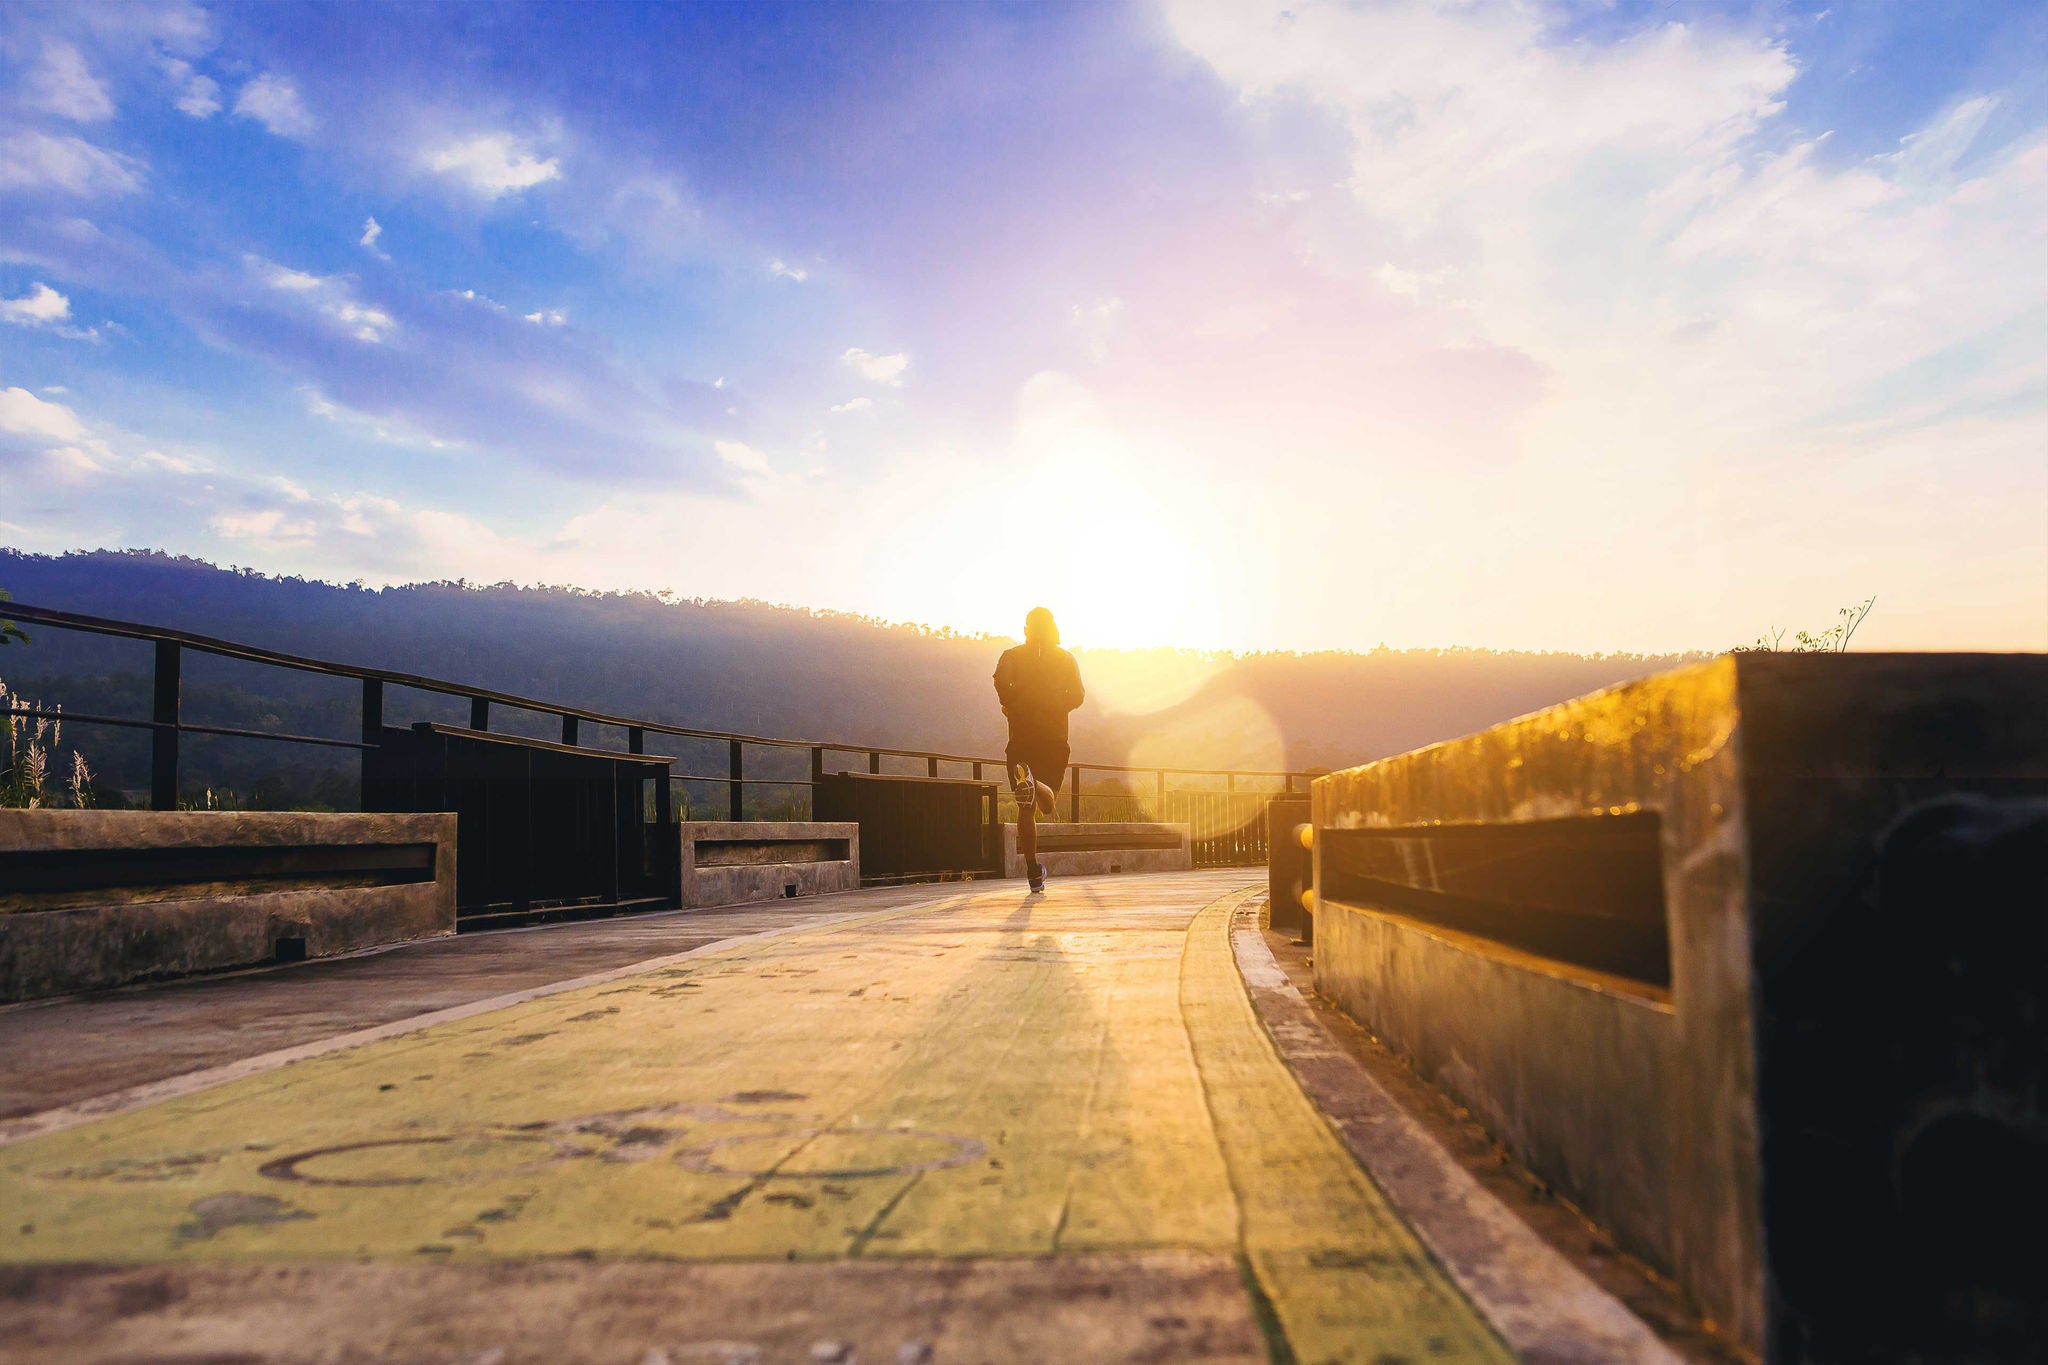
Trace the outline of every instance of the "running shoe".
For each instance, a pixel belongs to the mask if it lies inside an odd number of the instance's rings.
[[[1031,894],[1044,893],[1047,875],[1045,865],[1042,861],[1034,861],[1028,875],[1029,887]]]

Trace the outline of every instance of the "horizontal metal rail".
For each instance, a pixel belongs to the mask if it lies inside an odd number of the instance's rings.
[[[46,709],[8,706],[0,709],[0,715],[147,730],[162,730],[230,737],[251,738],[312,745],[362,750],[374,747],[361,741],[237,727],[225,727],[196,722],[171,723]]]
[[[341,678],[379,682],[556,716],[692,739],[719,739],[782,749],[820,749],[833,754],[879,754],[885,758],[934,758],[943,763],[983,763],[1001,765],[1002,758],[935,752],[929,749],[897,749],[885,744],[848,744],[673,725],[665,721],[638,719],[457,682],[358,664],[346,664],[178,630],[10,601],[4,608],[6,619],[129,639],[181,645],[208,655]],[[1305,777],[1300,770],[1239,768],[1140,768],[1118,763],[1076,763],[1071,766],[1093,772],[1143,773],[1166,772],[1185,777]]]
[[[883,759],[923,760],[927,776],[938,777],[941,764],[968,765],[977,781],[985,767],[1003,768],[1004,758],[896,747],[721,731],[626,716],[433,677],[282,652],[181,630],[12,602],[0,607],[0,615],[23,623],[148,642],[156,648],[151,719],[115,717],[20,706],[0,708],[2,715],[151,731],[151,804],[158,809],[175,809],[178,799],[178,736],[185,734],[272,741],[365,751],[377,747],[386,685],[470,700],[471,729],[487,733],[493,704],[560,718],[563,744],[575,745],[581,722],[626,729],[631,752],[643,752],[646,734],[724,742],[729,746],[728,772],[720,774],[670,774],[671,783],[725,784],[733,817],[740,815],[745,786],[817,787],[829,754],[867,755],[869,773],[880,773]],[[222,658],[355,681],[363,687],[362,739],[355,740],[191,722],[180,715],[181,651],[187,649]],[[1237,789],[1238,779],[1282,781],[1284,794],[1315,774],[1300,771],[1157,767],[1080,762],[1070,764],[1069,817],[1081,819],[1084,773],[1148,777],[1163,811],[1169,778],[1221,778],[1238,797],[1258,794]],[[810,778],[745,778],[742,751],[747,746],[811,751]],[[1086,793],[1091,798],[1143,799],[1134,783],[1122,791]]]

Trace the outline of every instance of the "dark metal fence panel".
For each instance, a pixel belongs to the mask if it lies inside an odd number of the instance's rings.
[[[364,753],[363,806],[368,811],[453,811],[457,816],[457,906],[459,922],[470,924],[562,912],[666,904],[670,895],[664,870],[650,854],[642,788],[665,775],[668,758],[584,749],[425,723],[406,729],[384,728],[378,744]]]
[[[850,821],[859,824],[861,875],[865,885],[918,879],[994,875],[1000,867],[1000,829],[992,823],[998,787],[994,782],[840,772],[823,776],[815,790],[814,808],[820,821]]]

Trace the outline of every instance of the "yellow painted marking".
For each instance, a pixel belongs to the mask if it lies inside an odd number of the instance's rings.
[[[1182,1010],[1241,1213],[1241,1245],[1299,1361],[1371,1362],[1425,1352],[1430,1359],[1509,1361],[1513,1358],[1391,1207],[1298,1086],[1256,1020],[1229,946],[1230,917],[1250,892],[1213,902],[1199,913],[1186,935],[1181,977]]]
[[[1372,1360],[1385,1350],[1427,1359],[1501,1358],[1489,1334],[1358,1170],[1270,1049],[1237,978],[1226,935],[1232,896],[1189,918],[1214,881],[1133,879],[1109,888],[1066,885],[1039,899],[1009,885],[885,919],[842,924],[424,1029],[0,1149],[0,1262],[509,1258],[574,1255],[692,1259],[1038,1255],[1171,1248],[1245,1253],[1303,1361]]]

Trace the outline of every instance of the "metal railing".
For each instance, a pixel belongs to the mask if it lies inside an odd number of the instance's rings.
[[[963,766],[979,781],[987,768],[1004,769],[1004,759],[898,747],[718,731],[620,715],[425,676],[307,657],[168,628],[9,602],[0,614],[25,624],[149,642],[154,648],[150,717],[141,719],[10,704],[0,714],[149,731],[151,809],[179,809],[180,739],[188,734],[358,750],[375,748],[384,723],[386,688],[405,688],[469,701],[469,729],[489,733],[493,706],[559,717],[561,744],[577,746],[582,723],[625,729],[629,753],[645,753],[649,734],[726,743],[727,760],[724,773],[671,772],[670,789],[683,784],[725,786],[727,818],[743,818],[747,787],[816,789],[831,755],[865,756],[868,772],[881,773],[885,759],[923,761],[927,776],[942,777],[941,765]],[[1303,790],[1310,774],[1302,771],[1140,767],[1075,762],[1062,795],[1070,821],[1097,820],[1148,819],[1195,825],[1197,865],[1263,862],[1266,848],[1264,799]],[[360,740],[212,724],[184,719],[181,700],[185,652],[356,681],[361,687]],[[809,779],[746,776],[745,751],[748,747],[810,752]],[[1179,778],[1222,779],[1223,791],[1171,786]],[[1087,774],[1114,776],[1116,790],[1083,791]],[[1239,784],[1281,784],[1273,791],[1248,790]]]

